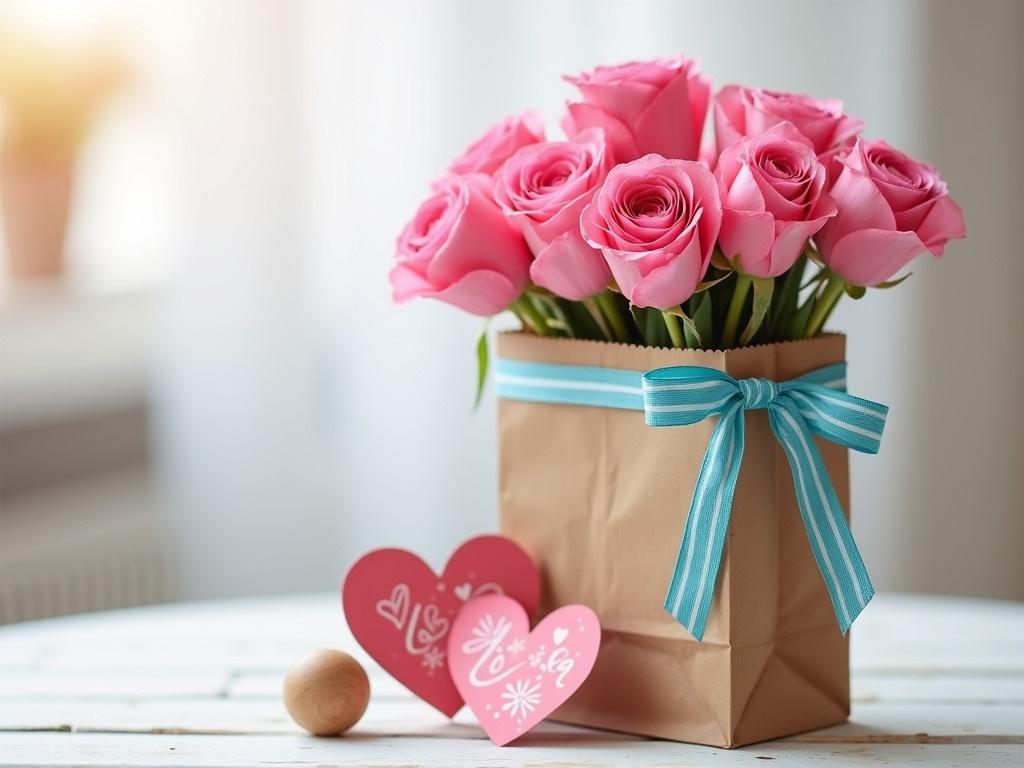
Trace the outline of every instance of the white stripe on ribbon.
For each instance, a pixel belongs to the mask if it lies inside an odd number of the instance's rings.
[[[495,379],[497,384],[506,384],[537,388],[548,388],[585,391],[610,392],[642,396],[642,387],[596,382],[587,382],[575,380],[564,380],[524,377],[511,374],[497,373]]]
[[[695,544],[697,538],[696,533],[688,538],[688,545],[683,567],[683,579],[679,587],[679,591],[673,604],[672,615],[677,616],[685,593],[688,580],[691,570],[691,566]],[[693,499],[690,510],[694,513],[692,521],[688,518],[684,530],[692,525],[695,533],[700,517],[700,513],[704,506],[703,502],[708,483],[704,481],[697,490],[700,494]],[[707,449],[708,452],[720,450],[720,445],[724,437],[724,430],[716,430]]]
[[[811,400],[801,393],[793,390],[790,394],[798,397],[800,401],[806,404],[806,406],[812,409],[813,414],[801,409],[801,414],[813,418],[815,414],[822,419],[828,422],[846,430],[863,436],[877,442],[881,440],[881,433],[863,428],[846,421],[831,416],[823,411],[818,407]]]
[[[864,596],[844,540],[840,533],[835,520],[835,511],[828,499],[819,477],[812,453],[804,438],[803,432],[798,427],[792,416],[783,409],[779,409],[796,432],[805,455],[811,468],[812,477],[821,502],[821,506],[827,511],[830,525],[835,539],[839,545],[849,577],[852,582],[861,608],[865,603]]]
[[[709,403],[682,404],[672,405],[649,405],[645,407],[646,412],[661,413],[692,412],[713,409],[728,402],[736,393],[732,393],[717,401]]]
[[[867,414],[884,421],[886,417],[885,413],[866,406],[859,403],[851,402],[847,399],[836,398],[826,393],[816,393],[816,395],[831,402],[835,403],[841,407]]]
[[[646,381],[643,382],[644,392],[678,391],[685,391],[703,389],[721,386],[728,383],[725,381],[714,380],[710,381],[696,382],[661,384],[651,384]]]
[[[839,595],[844,618],[847,625],[851,623],[849,611],[842,586],[839,580],[811,509],[810,500],[807,493],[807,485],[800,462],[798,457],[794,455],[792,465],[798,476],[799,489],[804,501],[804,507],[807,511],[807,519],[810,523],[819,551],[824,559],[829,576],[834,588],[835,593]],[[787,421],[791,428],[799,435],[799,429],[791,415],[783,409],[779,408],[777,412]],[[794,453],[793,445],[783,440],[783,444],[787,451]],[[811,460],[810,465],[813,473],[815,464]]]
[[[704,592],[710,568],[712,551],[716,540],[716,533],[720,520],[726,482],[720,482],[711,521],[709,546],[705,547],[705,557],[700,579],[697,589],[692,611],[689,619],[688,626],[693,627],[702,602],[701,598]],[[730,424],[729,450],[725,467],[723,480],[731,475],[732,464],[734,460],[736,443],[735,431],[732,424]]]

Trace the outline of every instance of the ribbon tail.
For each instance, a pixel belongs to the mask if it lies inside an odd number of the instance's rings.
[[[783,447],[790,465],[800,512],[813,553],[828,590],[841,631],[845,635],[852,623],[874,595],[874,590],[842,509],[810,430],[802,417],[798,405],[786,397],[779,397],[769,408],[771,426]]]
[[[696,484],[673,574],[663,607],[699,641],[703,637],[721,563],[736,483],[744,449],[744,422],[741,402],[730,404],[722,414],[712,434]]]

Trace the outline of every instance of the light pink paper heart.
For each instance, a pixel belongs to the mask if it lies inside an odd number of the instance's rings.
[[[447,670],[447,637],[456,614],[472,596],[491,593],[508,594],[520,602],[532,613],[539,602],[540,582],[537,568],[529,556],[510,539],[491,535],[468,540],[453,553],[440,577],[416,555],[405,550],[389,548],[372,551],[361,558],[351,567],[342,587],[342,600],[345,617],[356,640],[381,666],[414,693],[449,717],[461,708],[463,701]]]
[[[500,747],[524,734],[558,707],[583,683],[593,667],[600,644],[600,625],[594,611],[582,605],[565,606],[549,614],[530,632],[527,611],[511,597],[490,595],[470,600],[456,617],[448,638],[448,665],[456,687],[492,741]]]

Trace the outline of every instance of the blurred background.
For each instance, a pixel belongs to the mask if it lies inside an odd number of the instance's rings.
[[[478,320],[431,301],[393,308],[386,279],[396,234],[445,164],[497,118],[535,106],[545,111],[552,136],[570,87],[558,78],[598,64],[682,52],[700,58],[717,87],[731,82],[840,97],[874,136],[938,165],[965,212],[970,239],[952,244],[941,262],[918,261],[905,285],[840,306],[833,327],[849,332],[850,390],[893,406],[881,456],[853,456],[855,532],[878,588],[1024,599],[1024,324],[1018,298],[1024,279],[1019,237],[1024,174],[1024,2],[874,2],[386,2],[98,1],[0,1],[0,265],[0,621],[168,600],[334,589],[354,555],[380,544],[414,546],[438,564],[462,537],[496,528],[496,449],[492,395],[472,414]],[[417,371],[415,393],[398,371]]]

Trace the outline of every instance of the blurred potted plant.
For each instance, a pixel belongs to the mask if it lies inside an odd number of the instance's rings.
[[[75,45],[50,43],[22,29],[6,24],[0,26],[0,104],[3,110],[3,132],[0,141],[0,197],[7,238],[9,272],[15,278],[55,277],[64,271],[63,249],[71,204],[75,157],[103,101],[124,82],[128,70],[122,58],[114,53],[109,40],[96,39]]]

